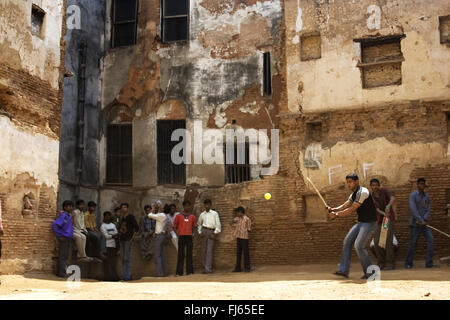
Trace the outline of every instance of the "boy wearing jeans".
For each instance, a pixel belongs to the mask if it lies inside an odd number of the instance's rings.
[[[249,247],[249,231],[251,231],[251,219],[245,214],[245,210],[241,205],[237,208],[233,210],[237,216],[233,219],[231,223],[236,225],[235,229],[233,233],[237,240],[237,249],[236,264],[235,268],[232,272],[241,272],[241,257],[243,252],[244,258],[244,268],[245,272],[250,272],[251,268],[250,266]]]

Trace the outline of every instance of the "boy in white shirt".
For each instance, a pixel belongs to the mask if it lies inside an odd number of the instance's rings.
[[[160,200],[157,200],[152,206],[152,212],[148,214],[149,218],[156,220],[156,224],[155,231],[153,236],[154,246],[154,253],[153,257],[155,262],[156,277],[165,277],[165,265],[164,248],[164,244],[166,236],[166,223],[170,223],[170,222],[164,213],[159,211],[162,204]]]
[[[106,240],[107,255],[104,264],[104,281],[118,281],[118,278],[116,270],[116,259],[117,253],[116,246],[116,241],[119,237],[117,229],[114,223],[112,223],[112,215],[110,211],[104,212],[104,217],[103,222],[100,229]]]

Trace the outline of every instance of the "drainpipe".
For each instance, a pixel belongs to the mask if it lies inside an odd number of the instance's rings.
[[[76,180],[75,199],[78,199],[80,195],[81,178],[83,165],[83,152],[85,147],[84,132],[84,114],[85,106],[86,84],[86,67],[87,47],[86,43],[81,43],[79,49],[79,64],[77,81],[78,85],[77,104],[77,131],[76,154]]]

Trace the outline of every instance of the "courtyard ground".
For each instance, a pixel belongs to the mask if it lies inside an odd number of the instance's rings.
[[[53,275],[34,273],[22,275],[0,275],[0,299],[127,299],[190,300],[223,299],[227,300],[240,299],[244,300],[275,299],[414,299],[422,300],[441,299],[450,300],[450,267],[443,263],[440,268],[426,269],[423,262],[417,262],[415,268],[407,270],[402,267],[392,271],[381,271],[381,282],[368,282],[360,279],[362,273],[359,264],[353,264],[349,280],[330,274],[336,270],[336,264],[292,266],[262,266],[249,273],[233,273],[223,270],[210,275],[197,274],[180,277],[169,276],[165,278],[143,278],[129,282],[102,282],[94,280],[84,280],[78,283],[69,283]]]

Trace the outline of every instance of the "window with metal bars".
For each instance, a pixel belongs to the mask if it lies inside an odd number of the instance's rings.
[[[267,52],[263,54],[263,92],[265,96],[269,96],[272,94],[271,73],[271,65],[270,54],[271,53]]]
[[[234,160],[232,164],[225,163],[225,183],[240,183],[246,181],[251,181],[250,171],[249,150],[249,143],[246,141],[244,149],[245,159],[243,164],[238,164],[238,144],[234,142]],[[224,150],[226,150],[226,145],[224,145]],[[225,158],[226,160],[226,153]]]
[[[112,47],[118,47],[136,45],[137,31],[138,1],[139,0],[113,0],[112,3]]]
[[[157,120],[157,164],[158,184],[166,184],[185,185],[186,181],[186,169],[185,162],[177,165],[172,162],[171,155],[172,149],[181,142],[177,141],[171,141],[172,132],[177,129],[186,129],[186,120]],[[182,153],[180,156],[184,156]]]
[[[168,42],[183,41],[188,40],[188,33],[189,11],[189,0],[161,0],[161,8],[162,12],[161,16],[162,20],[161,27],[162,41],[167,43]]]
[[[132,184],[132,124],[115,124],[107,126],[107,153],[106,176],[106,182],[113,184]]]

